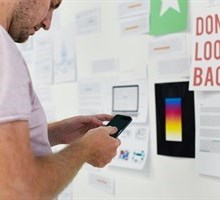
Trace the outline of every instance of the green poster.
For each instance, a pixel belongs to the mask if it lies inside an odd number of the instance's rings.
[[[183,31],[186,29],[187,25],[187,14],[188,10],[187,9],[188,1],[186,0],[151,0],[151,6],[150,27],[150,35],[154,35],[156,36]]]

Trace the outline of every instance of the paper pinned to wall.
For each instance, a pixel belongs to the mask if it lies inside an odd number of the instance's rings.
[[[154,56],[162,56],[164,57],[178,55],[186,55],[186,52],[187,38],[185,33],[178,33],[180,34],[175,34],[164,36],[159,37],[155,38],[151,38],[149,42],[149,46],[148,53],[149,57]]]
[[[190,69],[190,57],[182,56],[176,57],[175,55],[175,58],[169,58],[171,57],[160,59],[160,58],[152,60],[150,64],[150,69],[152,65],[152,69],[153,68],[151,71],[152,76],[153,76],[159,80],[162,78],[174,78],[172,77],[179,78],[184,78],[189,77]]]
[[[54,74],[53,79],[54,83],[59,83],[64,82],[75,81],[76,79],[76,53],[75,36],[75,32],[73,28],[69,25],[67,28],[67,26],[62,28],[62,29],[55,31],[54,30],[53,39],[53,56],[54,70]]]
[[[209,5],[212,6],[219,6],[220,5],[220,1],[218,0],[207,0],[209,1]]]
[[[99,173],[92,172],[88,172],[88,181],[89,185],[97,189],[113,195],[115,192],[115,181],[113,177],[111,177],[104,175],[103,174],[99,172]]]
[[[208,7],[202,11],[199,10],[196,14],[195,18],[193,20],[193,26],[192,47],[193,51],[192,58],[192,63],[190,75],[190,89],[195,90],[218,91],[220,84],[220,78],[219,74],[220,70],[219,61],[220,57],[219,53],[220,45],[219,36],[220,32],[219,23],[220,20],[219,9],[218,7]]]
[[[119,71],[119,58],[107,58],[105,59],[93,60],[91,64],[92,72],[93,74],[106,73],[116,72]]]
[[[220,92],[216,92],[212,91],[213,92],[196,92],[196,128],[197,126],[196,133],[196,156],[197,172],[200,174],[213,176],[220,177],[220,120],[220,108],[219,104],[220,98]]]
[[[121,35],[126,36],[131,35],[144,34],[149,32],[149,14],[146,15],[138,16],[130,18],[126,18],[122,20],[120,20],[120,27]]]
[[[142,125],[136,126],[131,124],[123,131],[119,137],[120,141],[121,139],[121,144],[119,148],[118,149],[116,157],[114,158],[110,164],[110,166],[120,167],[124,168],[135,169],[140,170],[144,168],[146,162],[148,157],[149,145],[149,138],[150,136],[149,131],[149,127]]]
[[[78,35],[91,33],[95,33],[100,32],[101,28],[101,9],[99,8],[96,8],[88,10],[78,13],[75,18],[76,22],[76,32]]]
[[[51,35],[47,34],[39,34],[34,40],[34,67],[32,71],[32,79],[35,84],[50,84],[52,83],[53,71],[53,52],[52,47],[53,47],[52,43],[52,39]]]
[[[78,84],[78,89],[79,105],[79,114],[84,114],[86,115],[91,114],[106,113],[110,113],[111,109],[111,87],[112,83],[110,82],[114,81],[114,77],[109,77],[109,79],[104,79],[100,78],[95,80],[80,80]]]
[[[143,15],[149,13],[150,8],[150,4],[149,0],[129,0],[131,1],[120,2],[118,6],[118,14],[119,18],[132,17],[132,16]]]

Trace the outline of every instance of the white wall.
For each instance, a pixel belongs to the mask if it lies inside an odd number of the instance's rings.
[[[155,80],[149,73],[149,84],[151,133],[149,159],[143,171],[139,171],[110,167],[101,171],[103,175],[115,178],[115,196],[98,190],[88,185],[88,170],[84,168],[79,173],[74,182],[74,195],[75,199],[185,199],[220,199],[220,179],[211,177],[198,175],[196,172],[195,159],[179,158],[157,155],[156,148],[156,125],[155,118],[154,93],[153,89]],[[92,8],[101,7],[102,12],[102,31],[99,33],[76,37],[77,47],[77,56],[78,78],[86,77],[89,73],[88,70],[91,60],[98,59],[105,57],[119,57],[121,66],[125,68],[138,68],[145,69],[149,61],[147,52],[149,36],[145,35],[126,37],[120,37],[117,10],[117,1],[72,1],[64,0],[61,10],[62,22],[68,25],[74,18],[76,13]],[[77,114],[77,83],[54,86],[54,90],[57,108],[57,113],[60,118]],[[189,4],[190,7],[189,20],[195,11],[207,7],[207,1],[190,1]],[[68,102],[64,107],[61,97],[68,97]],[[190,55],[190,39],[187,54]],[[191,19],[189,28],[188,33],[190,37]],[[171,80],[160,80],[163,81],[173,81]],[[71,111],[68,107],[72,107]]]

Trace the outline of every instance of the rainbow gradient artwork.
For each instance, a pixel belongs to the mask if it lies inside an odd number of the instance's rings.
[[[182,103],[181,98],[165,98],[165,133],[166,141],[176,141],[181,142],[182,140],[182,112],[181,105]]]

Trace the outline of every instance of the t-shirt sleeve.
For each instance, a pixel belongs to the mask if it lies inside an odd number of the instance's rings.
[[[0,27],[0,123],[4,123],[6,122],[20,120],[29,120],[31,109],[30,87],[31,83],[29,74],[25,63],[20,53],[15,44],[7,33]]]

